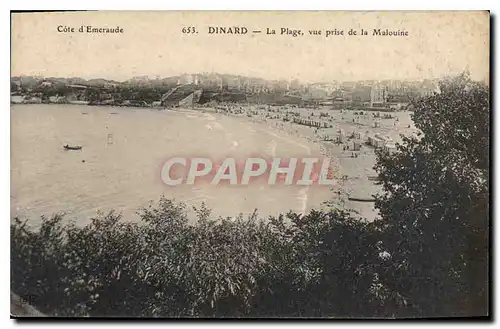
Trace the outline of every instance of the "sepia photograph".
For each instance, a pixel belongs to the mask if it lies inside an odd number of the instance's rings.
[[[110,317],[163,318],[392,319],[490,317],[490,12],[484,11],[69,11],[61,12],[11,12],[10,123],[10,305],[12,318],[77,318]]]

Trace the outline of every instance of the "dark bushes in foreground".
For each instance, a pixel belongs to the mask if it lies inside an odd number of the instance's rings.
[[[263,221],[256,217],[213,220],[207,208],[197,209],[198,219],[197,223],[189,223],[184,206],[162,198],[157,206],[142,210],[140,224],[122,221],[121,216],[114,213],[93,220],[84,228],[63,223],[60,216],[44,219],[38,231],[29,230],[17,218],[11,226],[12,248],[12,290],[27,300],[33,300],[40,310],[49,314],[61,315],[193,316],[391,316],[397,308],[398,296],[389,293],[377,279],[376,268],[384,262],[377,250],[372,225],[351,218],[343,212],[313,212],[304,217],[293,214]]]

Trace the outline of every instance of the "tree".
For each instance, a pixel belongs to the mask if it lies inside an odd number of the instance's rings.
[[[17,83],[16,83],[13,81],[11,81],[11,92],[15,92],[19,90],[20,88]]]
[[[467,72],[456,77],[440,82],[440,92],[432,96],[415,102],[413,120],[421,133],[417,136],[403,138],[403,142],[397,146],[398,151],[393,155],[378,153],[376,168],[386,193],[378,197],[376,204],[382,217],[378,224],[383,230],[382,240],[384,246],[391,256],[392,262],[383,272],[382,279],[390,288],[404,296],[408,306],[405,310],[399,311],[401,315],[448,316],[464,316],[485,315],[487,311],[489,202],[489,88],[470,79]]]

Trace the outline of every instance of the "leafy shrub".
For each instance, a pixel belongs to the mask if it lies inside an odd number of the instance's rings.
[[[106,316],[128,315],[133,316],[207,317],[216,316],[230,317],[247,316],[359,316],[379,313],[374,306],[381,303],[372,286],[375,273],[372,265],[379,258],[370,235],[371,225],[351,218],[343,212],[312,212],[305,217],[291,213],[264,221],[254,214],[248,218],[213,218],[206,207],[197,208],[198,220],[194,223],[188,222],[184,205],[162,198],[156,207],[142,209],[140,223],[122,221],[121,215],[112,213],[93,219],[85,227],[63,224],[61,215],[43,219],[39,230],[30,230],[17,218],[11,225],[12,247],[12,290],[23,296],[38,296],[38,307],[44,312],[57,315]]]

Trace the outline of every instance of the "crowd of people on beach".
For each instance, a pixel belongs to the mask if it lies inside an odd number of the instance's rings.
[[[294,105],[280,105],[282,106],[226,104],[218,106],[216,112],[226,115],[244,117],[252,122],[266,124],[270,127],[291,136],[305,140],[309,142],[318,144],[322,155],[328,157],[337,169],[337,178],[341,185],[331,189],[333,194],[337,196],[338,202],[345,203],[350,193],[343,186],[344,182],[354,179],[362,179],[371,168],[375,153],[371,150],[374,146],[369,144],[366,139],[369,133],[375,134],[376,131],[395,129],[396,125],[401,126],[398,116],[394,114],[371,113],[367,111],[354,111],[321,107],[300,108]],[[390,120],[395,122],[388,122],[381,128],[380,120],[385,122]],[[349,171],[352,175],[355,170],[360,171],[352,176],[345,174]],[[346,166],[346,160],[349,168],[342,168],[341,163]],[[351,129],[353,132],[346,133],[344,129]],[[367,176],[363,179],[368,181]]]

